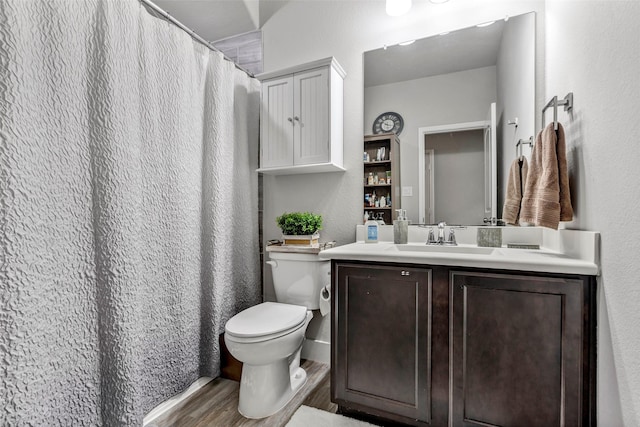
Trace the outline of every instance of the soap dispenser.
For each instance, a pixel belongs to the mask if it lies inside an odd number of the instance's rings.
[[[378,236],[379,226],[376,220],[369,217],[365,223],[365,243],[378,243]]]
[[[408,221],[406,217],[406,210],[402,209],[396,209],[397,215],[397,219],[393,221],[394,239],[394,244],[408,244]]]

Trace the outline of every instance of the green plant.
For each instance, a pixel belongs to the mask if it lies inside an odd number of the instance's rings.
[[[311,235],[322,228],[322,219],[321,215],[317,215],[307,212],[302,212],[286,213],[287,212],[276,218],[276,222],[281,229],[284,235]]]

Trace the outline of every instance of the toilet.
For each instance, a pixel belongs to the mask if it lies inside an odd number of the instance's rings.
[[[229,352],[237,359],[243,363],[239,395],[238,411],[245,417],[255,419],[270,416],[282,409],[306,382],[306,372],[300,366],[300,355],[307,327],[312,317],[311,310],[318,309],[321,289],[330,282],[330,260],[322,259],[316,254],[269,251],[270,259],[267,263],[271,266],[277,302],[265,302],[249,308],[237,314],[226,323],[224,339]]]

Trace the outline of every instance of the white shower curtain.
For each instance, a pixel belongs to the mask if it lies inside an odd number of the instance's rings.
[[[0,0],[0,403],[0,425],[141,425],[144,414],[200,377],[219,375],[219,336],[228,317],[260,300],[257,180],[259,84],[168,22],[152,17],[137,0]]]

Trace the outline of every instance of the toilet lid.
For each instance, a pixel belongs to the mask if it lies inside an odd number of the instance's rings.
[[[303,306],[270,302],[266,302],[249,308],[237,314],[227,322],[225,328],[227,332],[237,337],[257,337],[265,335],[273,334],[295,328],[305,321],[306,317],[307,308]]]

